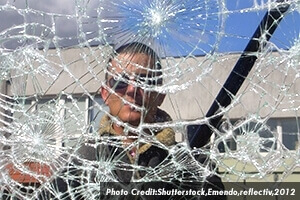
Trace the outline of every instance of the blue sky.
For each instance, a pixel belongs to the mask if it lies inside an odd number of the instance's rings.
[[[229,13],[226,17],[225,23],[224,36],[218,46],[218,51],[223,52],[241,52],[248,42],[266,11],[266,9],[253,9],[255,5],[262,6],[264,2],[269,2],[269,0],[212,0],[208,2],[225,2],[225,6]],[[56,34],[65,40],[59,41],[62,46],[74,45],[78,41],[79,25],[81,25],[87,33],[87,38],[92,40],[91,44],[97,44],[96,39],[99,35],[97,20],[93,20],[98,16],[97,9],[103,5],[107,5],[111,2],[122,2],[120,1],[104,1],[94,0],[89,0],[82,4],[88,7],[88,14],[92,17],[89,19],[83,19],[81,24],[75,21],[76,18],[69,18],[63,17],[60,19],[56,17]],[[209,51],[214,42],[214,35],[208,36],[204,34],[199,37],[199,32],[189,29],[190,24],[180,29],[183,33],[177,33],[173,32],[173,35],[166,35],[166,37],[162,37],[160,42],[167,45],[176,56],[176,51],[185,53],[191,50],[186,45],[192,46],[198,41],[203,39],[204,42],[199,44],[203,51],[196,51],[195,54],[202,54]],[[276,31],[271,40],[280,48],[288,49],[293,43],[295,39],[299,38],[300,22],[299,12],[297,10],[288,14],[282,21]],[[62,14],[74,15],[78,9],[75,5],[73,0],[48,0],[46,6],[45,2],[37,0],[28,0],[28,6],[33,9],[51,13],[52,12]],[[7,20],[0,20],[0,41],[0,48],[3,47],[3,36],[6,40],[10,40],[7,34],[3,34],[7,29],[22,24],[25,20],[15,11],[0,10],[0,17]],[[12,5],[18,8],[26,8],[25,0],[0,0],[0,5]],[[35,21],[41,23],[45,23],[50,26],[49,18],[31,15],[25,19]],[[190,8],[200,6],[206,1],[196,0],[190,0],[185,4],[189,4]],[[212,20],[205,25],[207,30],[213,29],[214,34],[217,28],[214,21]],[[130,22],[130,12],[128,12],[123,23]],[[126,0],[130,4],[134,5],[140,0]],[[20,34],[18,30],[14,30],[13,34]],[[38,27],[35,34],[41,34]],[[211,44],[205,44],[206,40],[211,42]],[[214,13],[214,5],[210,7]],[[170,27],[174,27],[177,25],[173,23]],[[125,4],[118,4],[121,8]],[[185,23],[183,19],[180,23]],[[250,11],[248,12],[241,12],[239,11]],[[173,41],[171,36],[174,36]],[[178,47],[181,46],[182,50]],[[14,48],[16,45],[12,45]],[[114,6],[117,4],[112,4]]]
[[[261,20],[266,13],[266,9],[261,9],[263,10],[245,13],[236,13],[229,15],[226,21],[226,26],[225,31],[228,35],[228,37],[224,37],[220,46],[220,52],[233,51],[242,51],[248,42],[247,38],[250,38],[256,29]],[[272,37],[271,40],[278,48],[288,49],[293,44],[295,39],[299,39],[300,21],[299,11],[293,11],[293,8],[291,8],[280,23]],[[253,7],[254,0],[242,0],[235,2],[237,1],[227,1],[227,6],[229,10],[238,10]]]

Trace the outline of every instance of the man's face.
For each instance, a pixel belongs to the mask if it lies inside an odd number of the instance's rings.
[[[146,84],[150,86],[156,83],[152,82],[155,78],[152,69],[154,65],[154,60],[150,58],[150,56],[143,53],[120,53],[115,59],[111,61],[111,65],[109,69],[109,73],[107,77],[107,86],[115,92],[112,92],[107,89],[102,87],[101,92],[102,97],[110,109],[110,114],[119,118],[123,122],[136,126],[142,121],[151,122],[151,115],[155,115],[157,108],[162,102],[165,96],[153,91],[146,91],[140,87]]]

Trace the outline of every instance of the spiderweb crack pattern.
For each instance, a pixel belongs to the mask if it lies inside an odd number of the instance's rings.
[[[299,144],[300,124],[299,120],[300,94],[300,53],[299,24],[299,0],[281,1],[238,1],[234,4],[224,0],[152,0],[128,0],[120,1],[98,0],[79,0],[72,2],[49,1],[47,6],[38,1],[22,1],[0,0],[0,16],[8,18],[6,22],[0,22],[0,192],[0,198],[35,199],[80,199],[113,199],[101,196],[107,182],[115,182],[121,188],[128,189],[128,185],[119,182],[120,175],[133,182],[139,183],[179,181],[184,186],[194,182],[206,182],[210,176],[220,177],[224,181],[279,181],[294,180],[299,169]],[[288,12],[281,15],[282,19],[272,39],[268,42],[265,37],[258,42],[265,47],[255,54],[257,61],[238,93],[231,96],[232,100],[229,106],[220,108],[217,114],[211,117],[223,116],[220,126],[211,128],[214,132],[208,144],[200,148],[190,148],[187,125],[210,124],[205,114],[231,70],[239,55],[235,49],[235,44],[249,41],[254,30],[244,32],[235,29],[233,23],[247,23],[232,19],[249,15],[254,18],[271,9],[286,5],[290,5]],[[137,105],[124,98],[106,84],[105,73],[114,77],[115,81],[133,85],[149,93],[157,93],[167,95],[161,108],[169,113],[168,120],[157,118],[154,124],[142,120],[137,127],[122,121],[108,110],[105,100],[99,97],[99,91],[104,88],[122,100],[122,105],[129,105],[132,109],[147,112],[147,105]],[[145,78],[135,82],[108,69],[110,56],[118,55],[114,50],[129,42],[139,42],[150,46],[161,58],[163,85],[144,85],[145,82],[158,80]],[[164,160],[153,166],[140,163],[139,159],[145,156],[144,152],[164,154]],[[124,128],[123,135],[100,134],[108,125],[98,122],[106,117],[110,120],[109,129],[114,125]],[[131,65],[143,69],[141,65],[125,59]],[[132,148],[138,148],[136,155],[130,155]],[[123,59],[116,59],[122,70]],[[65,188],[63,193],[58,188],[62,182]],[[158,135],[165,130],[166,138]],[[134,141],[125,145],[127,138]],[[150,155],[147,161],[154,162]],[[274,174],[281,174],[276,179]]]

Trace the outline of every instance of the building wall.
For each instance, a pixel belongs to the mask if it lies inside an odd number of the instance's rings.
[[[41,65],[40,61],[32,61],[31,68],[40,70],[45,69],[51,69],[50,74],[44,73],[37,75],[35,81],[30,75],[27,77],[22,77],[16,76],[11,80],[11,84],[7,85],[7,82],[2,81],[1,92],[13,96],[33,96],[38,93],[46,98],[54,97],[64,92],[64,94],[71,94],[86,98],[91,94],[93,95],[97,94],[104,79],[104,69],[108,61],[107,53],[102,53],[103,49],[95,47],[93,49],[81,48],[68,49],[59,51],[53,50],[39,52],[39,56],[46,61],[47,67]],[[203,118],[238,59],[240,54],[228,54],[224,55],[206,56],[192,57],[187,59],[181,58],[171,58],[163,59],[163,71],[167,75],[164,81],[167,94],[166,98],[162,106],[163,109],[170,113],[174,120],[180,122],[186,121],[191,122]],[[294,70],[286,70],[286,66],[289,61],[281,58],[280,54],[274,52],[268,56],[264,55],[259,59],[240,90],[237,95],[237,97],[226,114],[226,118],[235,120],[246,117],[249,115],[255,115],[262,118],[266,116],[275,119],[294,118],[299,115],[300,101],[299,90],[300,92],[300,81]],[[257,169],[247,165],[244,173],[256,173]],[[17,90],[22,80],[26,80],[26,91]],[[288,179],[294,181],[299,177],[299,169],[295,169],[295,174]],[[224,160],[228,166],[234,165],[236,161],[229,158]],[[275,174],[265,175],[271,180],[275,180]],[[82,100],[82,106],[89,107],[88,101]],[[280,177],[286,169],[281,167],[278,172]],[[171,73],[178,73],[175,80]],[[235,175],[226,175],[229,176],[234,179]],[[220,169],[221,173],[225,172],[224,169]],[[12,74],[18,74],[14,70]],[[183,89],[178,87],[185,86]]]
[[[168,111],[174,119],[193,119],[203,117],[209,108],[238,59],[240,54],[228,54],[226,55],[216,55],[212,57],[206,56],[192,57],[187,59],[179,58],[171,59],[173,58],[163,59],[163,64],[164,72],[167,76],[165,82],[168,94],[162,108]],[[256,64],[236,96],[242,95],[240,99],[230,110],[230,118],[239,118],[253,112],[262,116],[270,115],[271,111],[273,117],[291,117],[295,116],[295,110],[285,109],[284,113],[280,108],[286,106],[292,108],[296,108],[300,106],[300,102],[299,97],[292,97],[288,94],[297,94],[300,89],[300,81],[293,70],[285,70],[287,61],[281,59],[279,54],[275,52],[269,56],[271,61],[265,61],[266,56],[258,60],[259,65]],[[104,69],[107,63],[109,53],[103,53],[103,49],[95,47],[91,49],[85,48],[75,48],[58,51],[54,50],[39,53],[41,57],[48,61],[45,63],[52,69],[52,73],[56,78],[51,78],[44,73],[36,76],[35,84],[32,77],[28,77],[25,95],[29,96],[38,93],[36,83],[38,83],[39,87],[44,95],[56,95],[62,91],[73,94],[97,93],[104,79]],[[32,63],[32,68],[43,68],[40,62],[36,61]],[[287,92],[282,92],[280,86],[282,85],[288,86],[292,85]],[[182,89],[177,88],[187,82],[198,79]],[[178,72],[176,82],[171,75],[174,71]],[[275,110],[270,107],[275,107],[279,101],[285,103],[280,105]],[[12,95],[13,85],[8,90],[8,94]],[[288,98],[293,98],[294,102],[290,102]],[[264,107],[263,104],[269,104],[269,106]]]

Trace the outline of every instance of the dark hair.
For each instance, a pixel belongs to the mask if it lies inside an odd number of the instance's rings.
[[[157,76],[161,76],[162,74],[161,68],[162,69],[159,56],[158,55],[153,49],[146,45],[142,43],[138,42],[130,42],[132,43],[128,43],[116,49],[112,57],[112,58],[109,59],[108,63],[111,63],[112,59],[116,56],[122,53],[133,53],[131,54],[138,53],[143,53],[149,56],[151,58],[149,59],[154,59],[154,70],[157,71],[156,74]],[[105,79],[107,80],[107,72],[105,75]]]
[[[160,60],[158,55],[153,49],[146,45],[142,43],[137,42],[133,42],[124,45],[115,50],[115,51],[117,54],[124,53],[143,53],[150,56],[150,57],[155,59],[156,62],[159,62]]]

